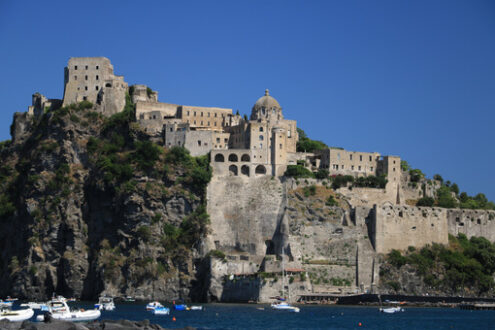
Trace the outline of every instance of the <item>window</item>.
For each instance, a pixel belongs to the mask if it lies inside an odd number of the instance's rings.
[[[77,76],[74,76],[74,80],[77,80]]]
[[[340,153],[338,153],[337,156],[337,160],[340,160]]]
[[[360,161],[362,161],[362,157],[363,158],[361,154],[360,156]]]
[[[203,117],[203,112],[201,112],[201,117]]]
[[[197,142],[199,147],[200,145],[201,147],[201,140],[198,140]]]
[[[74,65],[74,70],[77,70],[78,68],[77,64],[75,67]]]
[[[338,165],[335,165],[336,169],[337,171],[339,167]]]
[[[85,79],[86,80],[88,80],[88,76],[86,74]]]
[[[85,88],[86,92],[88,89],[88,87],[86,85]]]
[[[373,167],[370,167],[370,170],[373,171]]]
[[[191,115],[190,114],[190,111],[187,111],[187,116]]]
[[[87,100],[87,96],[84,96],[83,99],[85,102]]]
[[[394,173],[395,172],[395,168],[393,168]]]
[[[260,149],[264,148],[263,147],[263,144],[261,142],[260,144]]]
[[[369,161],[372,161],[372,156],[369,156]]]
[[[99,70],[99,66],[97,64],[96,69],[97,70]]]
[[[210,122],[208,120],[207,125],[210,126]]]
[[[196,121],[194,121],[194,125],[196,125]]]
[[[358,166],[358,170],[361,171],[361,166]]]
[[[99,80],[99,76],[97,74],[96,76],[96,80]]]
[[[291,130],[288,130],[288,137],[291,138]]]
[[[207,116],[208,117],[210,117],[210,113],[208,111]]]
[[[262,132],[263,132],[263,127],[259,127],[259,131]]]
[[[224,143],[227,143],[228,141],[228,139],[226,137],[224,140]]]
[[[217,113],[216,114],[215,112],[214,117],[217,117]]]
[[[220,138],[216,138],[216,142],[219,143],[220,143]]]
[[[261,141],[265,140],[264,139],[263,135],[259,135],[259,140]]]
[[[99,86],[96,86],[96,90],[98,91],[99,90]]]
[[[350,159],[352,162],[352,156],[354,155],[350,154]]]
[[[354,165],[352,165],[351,168],[351,170],[354,170]]]
[[[85,67],[86,71],[88,68],[87,64]]]
[[[203,121],[201,121],[201,125],[203,125]]]
[[[281,143],[279,146],[281,150],[283,146],[283,145]]]
[[[198,115],[197,114],[195,110],[194,112],[194,116]]]
[[[344,165],[341,165],[341,169],[343,170],[344,169]]]

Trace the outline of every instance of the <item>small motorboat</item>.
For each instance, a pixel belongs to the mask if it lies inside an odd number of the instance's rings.
[[[114,301],[112,297],[105,296],[101,296],[103,297],[100,297],[98,302],[99,303],[95,304],[95,308],[99,310],[111,311],[115,310],[116,307],[115,306]]]
[[[157,308],[161,308],[164,307],[161,303],[157,301],[155,301],[148,303],[146,306],[146,310],[151,311],[152,311]]]
[[[391,307],[387,308],[380,308],[379,311],[385,313],[391,314],[392,313],[400,312],[404,312],[404,309],[400,307]]]
[[[198,306],[198,305],[196,306],[191,306],[190,305],[189,310],[195,311],[199,311],[203,310],[203,306]]]
[[[24,321],[29,319],[34,315],[34,311],[31,309],[12,310],[4,308],[0,310],[0,320],[2,320],[6,319],[13,322],[19,322]]]
[[[283,302],[273,303],[271,304],[271,308],[277,310],[292,312],[300,312],[300,311],[299,307],[296,307],[291,305],[286,302],[281,301]]]
[[[188,310],[188,306],[184,304],[174,304],[174,309],[179,311],[183,311]]]
[[[29,302],[27,303],[23,303],[19,306],[22,307],[27,307],[34,310],[35,309],[41,309],[43,304],[41,303],[33,302]]]
[[[153,309],[152,312],[155,315],[169,315],[170,311],[170,309],[166,307],[157,307]]]
[[[73,322],[82,321],[91,321],[96,319],[101,316],[101,312],[97,309],[89,310],[79,309],[81,310],[71,310],[67,304],[66,299],[62,297],[57,297],[47,302],[45,306],[42,306],[42,311],[46,309],[53,319],[62,320],[68,320]],[[38,321],[43,321],[45,317],[44,315],[38,315],[36,319]]]

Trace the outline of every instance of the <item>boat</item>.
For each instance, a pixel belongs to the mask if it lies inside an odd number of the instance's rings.
[[[11,308],[13,304],[13,301],[8,301],[0,300],[0,308]]]
[[[12,310],[4,308],[0,310],[0,320],[4,320],[5,319],[14,322],[19,322],[24,321],[29,319],[34,315],[34,311],[32,309],[28,308],[29,309],[13,310]]]
[[[19,306],[22,307],[27,307],[34,310],[35,309],[41,309],[43,304],[41,303],[33,302],[29,302],[27,303],[23,303]]]
[[[157,307],[151,311],[155,315],[168,315],[170,313],[170,309],[166,307]]]
[[[183,304],[174,304],[174,309],[180,311],[184,311],[189,309],[187,305]]]
[[[101,316],[101,312],[97,309],[87,310],[82,309],[78,310],[73,310],[71,311],[64,298],[57,297],[53,299],[46,303],[46,309],[53,319],[61,320],[80,321],[91,321],[96,319]],[[38,321],[43,321],[45,317],[44,315],[38,315],[36,319]]]
[[[101,296],[97,304],[95,304],[95,308],[99,310],[111,311],[115,310],[116,307],[115,306],[114,301],[112,297],[105,296]]]
[[[126,302],[135,302],[135,298],[134,298],[130,296],[127,296],[122,299]]]
[[[195,311],[199,311],[203,310],[203,306],[190,306],[189,309]]]
[[[300,312],[300,308],[298,307],[293,306],[288,302],[286,302],[284,298],[278,298],[279,301],[271,304],[271,308],[275,310],[285,311],[292,312]],[[285,264],[284,260],[285,260],[284,248],[282,248],[282,278],[283,280],[282,297],[284,297],[285,289],[286,276],[285,269]],[[288,299],[290,302],[290,285],[288,288],[288,295],[289,299]]]
[[[146,310],[152,311],[157,308],[161,308],[164,307],[160,302],[156,301],[152,302],[151,302],[146,305]]]
[[[400,307],[391,307],[387,308],[380,308],[379,311],[385,313],[391,314],[392,313],[400,312],[404,312],[404,309]]]

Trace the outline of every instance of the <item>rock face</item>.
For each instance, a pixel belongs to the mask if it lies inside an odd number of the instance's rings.
[[[184,219],[191,219],[204,201],[197,187],[187,183],[187,173],[179,166],[165,164],[163,152],[153,163],[159,170],[146,169],[145,162],[150,156],[146,154],[136,163],[139,152],[135,147],[142,138],[139,128],[121,118],[104,119],[91,109],[79,109],[75,107],[46,113],[37,121],[25,116],[16,115],[14,125],[14,143],[0,150],[0,250],[0,296],[15,296],[20,298],[45,299],[55,293],[95,300],[99,294],[128,295],[144,299],[200,299],[204,294],[201,290],[202,282],[196,278],[196,266],[202,263],[197,247],[183,243],[172,243],[183,233],[194,228],[182,228]],[[189,226],[195,225],[194,221],[189,220]]]

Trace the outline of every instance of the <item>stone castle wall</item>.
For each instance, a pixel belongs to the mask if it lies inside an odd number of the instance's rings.
[[[449,234],[456,236],[460,233],[464,234],[469,238],[473,236],[484,237],[490,241],[495,243],[495,211],[486,210],[449,209],[447,213]]]
[[[393,249],[406,250],[410,245],[419,248],[431,243],[448,244],[448,239],[447,210],[440,208],[417,207],[403,206],[383,205],[374,207],[370,223],[370,231],[371,239],[377,253],[387,253]]]

